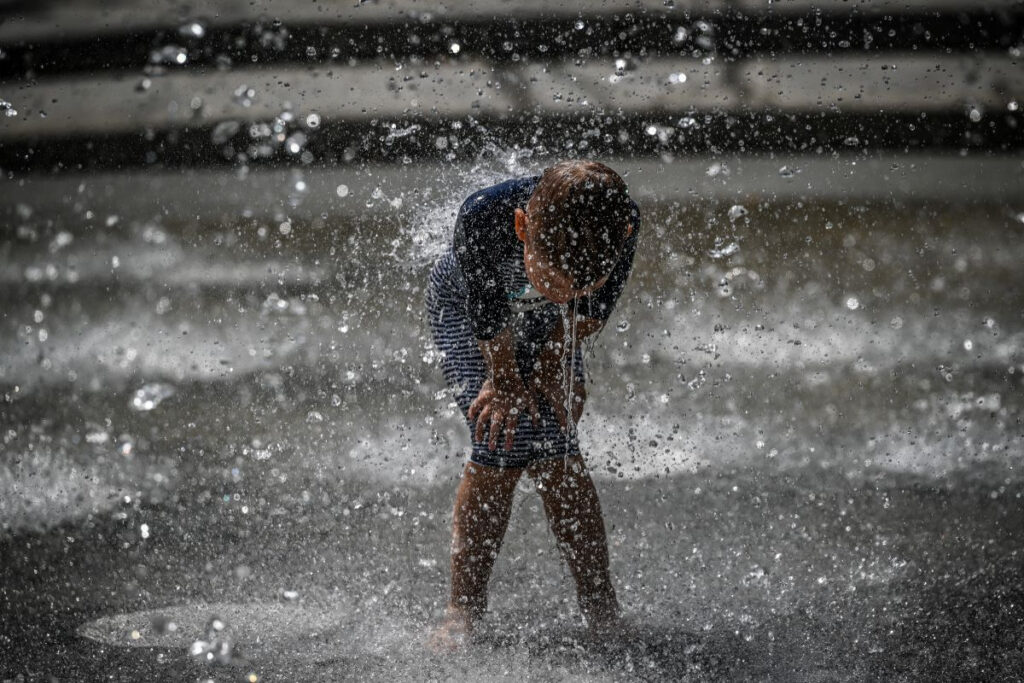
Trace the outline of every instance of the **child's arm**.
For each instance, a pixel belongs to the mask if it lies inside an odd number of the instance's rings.
[[[568,356],[570,349],[565,348],[568,341],[571,346],[571,341],[566,334],[563,320],[559,320],[555,325],[547,341],[538,358],[539,365],[532,378],[533,389],[539,393],[552,407],[563,430],[568,431],[568,413],[566,406],[568,385],[563,360],[570,362]],[[601,331],[605,321],[578,315],[576,325],[576,346],[582,343],[584,339]],[[578,422],[582,414],[587,392],[583,383],[574,381],[572,387],[572,413],[573,425]]]
[[[488,371],[488,378],[484,383],[477,397],[470,406],[468,413],[470,420],[476,420],[475,439],[481,442],[487,435],[489,450],[495,450],[501,431],[505,432],[505,450],[511,450],[520,413],[526,411],[536,425],[539,413],[533,392],[528,391],[519,373],[515,358],[515,336],[511,327],[507,327],[491,340],[478,340]]]

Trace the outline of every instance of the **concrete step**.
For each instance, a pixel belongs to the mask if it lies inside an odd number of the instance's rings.
[[[220,122],[269,122],[286,110],[303,120],[314,114],[320,122],[415,118],[454,120],[469,116],[497,118],[535,113],[614,114],[640,115],[661,113],[774,111],[834,112],[956,112],[970,117],[972,108],[1013,114],[1024,101],[1024,64],[1016,57],[925,56],[897,53],[883,58],[820,57],[727,63],[684,58],[637,61],[594,59],[579,65],[570,61],[499,67],[484,61],[452,58],[441,62],[396,64],[383,60],[351,66],[236,69],[170,73],[152,77],[121,73],[81,77],[42,79],[33,83],[5,83],[0,88],[16,113],[0,118],[0,140],[38,139],[215,125]]]
[[[516,100],[512,92],[501,88],[502,79],[488,63],[456,59],[443,63],[401,65],[383,60],[354,67],[343,65],[325,68],[258,69],[246,68],[225,71],[173,72],[156,78],[124,73],[41,80],[33,84],[5,84],[0,87],[19,114],[0,118],[0,139],[123,132],[148,128],[167,128],[200,125],[228,120],[246,122],[271,120],[286,110],[304,118],[313,113],[328,119],[367,120],[377,117],[425,116],[456,119],[472,114],[502,114],[512,109]]]
[[[332,221],[374,214],[393,217],[406,223],[431,223],[427,230],[446,231],[462,197],[483,184],[541,168],[552,159],[520,158],[513,151],[472,166],[428,163],[276,170],[266,169],[245,174],[208,169],[181,172],[151,171],[144,176],[127,173],[101,173],[31,176],[5,183],[8,201],[0,203],[0,218],[9,231],[22,222],[26,208],[77,230],[115,214],[122,223],[150,220],[157,216],[166,222],[190,224],[198,214],[208,219],[272,221],[274,226],[285,220],[323,224],[324,216]],[[1009,210],[1021,211],[1020,200],[1024,193],[1024,157],[937,155],[789,155],[769,156],[700,156],[670,162],[648,159],[604,158],[627,180],[631,194],[643,208],[661,203],[791,201],[810,199],[817,201],[1010,202]],[[439,191],[460,194],[452,197],[438,195]]]
[[[531,1],[513,4],[495,0],[431,5],[418,3],[314,3],[286,0],[204,4],[202,14],[179,3],[98,5],[86,0],[74,3],[27,5],[0,23],[0,80],[111,70],[140,70],[144,68],[203,69],[232,64],[329,65],[386,56],[398,62],[413,56],[430,61],[454,53],[503,64],[589,57],[716,56],[726,59],[820,53],[834,55],[903,51],[1019,53],[1024,22],[1024,2],[957,3],[827,2],[820,6],[795,3],[780,11],[778,4],[719,2],[660,3],[619,0],[587,4]]]
[[[216,0],[200,3],[178,0],[141,4],[135,0],[77,0],[73,3],[47,3],[34,10],[22,10],[0,27],[0,43],[91,36],[160,27],[173,28],[198,20],[205,26],[227,26],[244,23],[279,21],[286,24],[315,23],[322,25],[384,23],[400,26],[413,26],[434,21],[490,21],[507,18],[595,16],[629,12],[666,11],[665,0],[601,0],[584,4],[573,0],[446,0],[438,2],[419,0],[345,0],[340,2],[318,3],[289,0]],[[708,12],[719,11],[729,6],[727,0],[690,0],[676,3],[677,10]]]
[[[0,27],[0,43],[64,39],[130,32],[155,28],[176,28],[198,20],[206,28],[277,20],[286,24],[370,24],[385,23],[401,26],[440,22],[493,21],[507,19],[594,17],[628,13],[669,15],[685,19],[691,14],[715,16],[734,9],[750,13],[836,15],[865,14],[874,16],[941,12],[1003,12],[1024,10],[1021,0],[815,0],[601,0],[584,4],[571,0],[444,0],[435,3],[422,0],[348,0],[330,3],[289,0],[212,0],[199,4],[184,0],[166,0],[156,3],[140,3],[135,0],[78,0],[74,2],[29,4],[17,7]]]
[[[1019,56],[947,55],[932,55],[902,53],[869,59],[850,57],[811,56],[798,61],[757,59],[739,65],[737,81],[743,85],[745,92],[744,104],[753,108],[775,108],[785,110],[864,111],[908,111],[967,110],[973,107],[982,107],[1000,111],[1015,111],[1024,100],[1024,58]]]

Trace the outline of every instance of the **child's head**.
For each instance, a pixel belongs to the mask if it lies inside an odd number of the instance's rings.
[[[600,162],[586,161],[563,161],[545,170],[524,211],[517,209],[515,219],[516,232],[524,246],[524,261],[528,278],[537,290],[548,299],[561,303],[589,293],[602,285],[611,271],[632,228],[629,222],[632,208],[625,183],[615,171]]]

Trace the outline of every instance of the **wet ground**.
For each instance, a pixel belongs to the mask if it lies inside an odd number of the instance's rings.
[[[535,492],[524,482],[492,584],[491,614],[481,644],[454,658],[427,655],[420,642],[445,605],[450,506],[467,439],[443,382],[422,315],[423,281],[452,206],[432,205],[343,225],[260,216],[182,221],[151,215],[88,215],[71,197],[60,210],[17,204],[2,249],[0,531],[0,677],[133,680],[630,679],[934,680],[1014,678],[1024,667],[1022,380],[1024,376],[1023,206],[988,202],[840,201],[647,202],[635,276],[588,363],[593,380],[582,435],[609,525],[613,572],[630,627],[611,643],[589,643]]]

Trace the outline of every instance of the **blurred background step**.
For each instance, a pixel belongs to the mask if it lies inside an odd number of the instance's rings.
[[[1024,148],[1020,104],[1024,97],[1024,1],[956,2],[805,3],[608,1],[581,7],[568,2],[309,3],[292,0],[227,1],[196,8],[181,1],[142,6],[121,2],[15,4],[0,9],[7,20],[0,25],[0,168],[14,172],[39,173],[133,168],[436,162],[472,159],[487,145],[576,154],[649,157],[665,162],[690,154],[932,149],[1016,154]]]
[[[5,20],[0,26],[0,78],[6,79],[98,70],[184,69],[243,64],[328,64],[378,58],[436,58],[443,55],[478,55],[497,62],[546,61],[555,58],[697,56],[716,55],[725,59],[796,54],[933,50],[1003,52],[1019,50],[1024,26],[1024,6],[1018,1],[982,3],[862,3],[830,2],[811,7],[803,3],[779,4],[707,2],[681,3],[650,2],[540,3],[471,2],[467,3],[311,3],[279,0],[243,6],[237,3],[204,3],[202,12],[182,4],[100,6],[78,3],[19,4],[4,10]]]
[[[22,84],[7,95],[18,102],[18,115],[0,118],[0,139],[134,131],[208,125],[224,121],[263,122],[289,111],[302,118],[302,125],[315,129],[323,119],[365,121],[377,117],[419,116],[456,119],[471,115],[500,115],[512,110],[517,101],[512,92],[501,89],[501,75],[485,62],[412,63],[396,68],[395,63],[382,60],[353,67],[301,67],[269,69],[245,68],[221,71],[172,73],[153,78],[118,74],[43,80]]]
[[[928,112],[959,109],[965,111],[988,108],[998,112],[1016,112],[1024,98],[1024,58],[1009,56],[953,55],[927,55],[908,53],[893,53],[871,59],[849,56],[817,56],[796,60],[776,59],[758,59],[743,63],[739,80],[745,91],[744,101],[750,108],[775,108],[785,110],[859,111],[905,111]]]
[[[487,174],[457,171],[447,164],[418,163],[409,165],[367,164],[356,167],[319,168],[305,174],[296,169],[265,170],[242,175],[214,170],[146,173],[146,192],[138,192],[138,179],[131,174],[113,173],[26,178],[6,187],[17,200],[0,206],[0,220],[10,227],[23,221],[23,213],[43,210],[56,226],[100,225],[111,215],[120,223],[158,219],[165,223],[189,224],[200,214],[210,221],[273,221],[302,221],[308,225],[372,217],[409,223],[440,201],[446,207],[458,199],[432,197],[432,188],[452,186],[468,193],[474,180]],[[818,201],[942,201],[1013,201],[1021,197],[1024,159],[1005,157],[965,159],[955,155],[896,155],[865,158],[856,155],[832,156],[807,155],[698,157],[666,163],[648,159],[606,158],[627,179],[637,200],[645,205],[661,203],[792,201],[814,198]],[[517,159],[496,159],[482,166],[493,171],[508,161],[507,175],[523,172]],[[455,217],[446,213],[435,217],[441,231]],[[533,165],[545,163],[544,157],[526,157]]]

